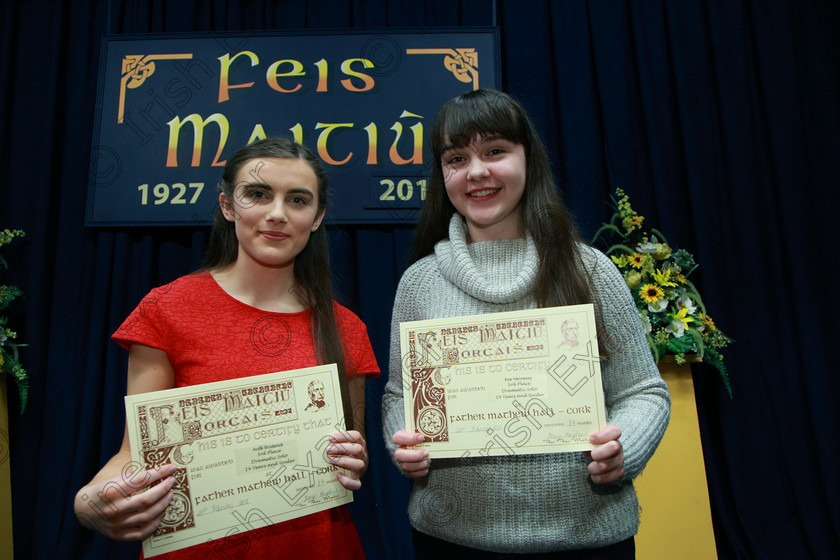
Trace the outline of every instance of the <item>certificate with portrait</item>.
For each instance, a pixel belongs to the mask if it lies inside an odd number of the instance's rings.
[[[416,447],[427,447],[431,458],[532,454],[590,450],[589,436],[605,427],[606,419],[593,305],[587,304],[400,323],[406,430],[423,434],[426,440]]]
[[[232,535],[246,540],[248,531],[351,502],[353,494],[336,480],[336,467],[329,462],[326,452],[331,434],[344,429],[344,415],[336,365],[330,364],[301,369],[135,395],[126,396],[127,422],[132,458],[138,468],[149,469],[172,463],[177,466],[172,500],[157,531],[143,542],[144,555],[149,557]]]

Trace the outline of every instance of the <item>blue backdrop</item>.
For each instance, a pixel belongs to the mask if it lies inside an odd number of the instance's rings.
[[[220,0],[78,1],[12,0],[0,6],[2,54],[0,100],[0,161],[7,174],[0,196],[0,226],[25,229],[28,237],[6,252],[10,266],[2,281],[22,286],[27,296],[11,309],[10,321],[28,345],[22,358],[33,379],[30,403],[25,415],[11,414],[11,440],[16,558],[137,558],[137,545],[117,545],[81,529],[72,512],[72,495],[117,448],[122,436],[126,355],[108,337],[147,291],[197,267],[204,249],[206,231],[198,228],[86,229],[83,225],[100,40],[103,33],[499,25],[503,87],[526,104],[546,140],[563,192],[587,238],[608,215],[607,197],[617,185],[627,190],[636,209],[702,264],[696,279],[717,324],[738,341],[725,352],[736,395],[730,401],[714,371],[699,365],[694,372],[717,544],[721,558],[826,558],[840,550],[839,455],[832,414],[840,392],[830,350],[837,332],[832,295],[838,280],[833,240],[840,169],[839,5],[835,2],[766,0],[542,2],[464,0],[388,1]],[[367,323],[380,364],[386,365],[391,301],[413,235],[410,226],[352,226],[330,231],[337,285],[346,302]],[[383,451],[378,407],[385,376],[368,385],[370,468],[353,509],[369,558],[410,558],[405,502],[409,486]]]

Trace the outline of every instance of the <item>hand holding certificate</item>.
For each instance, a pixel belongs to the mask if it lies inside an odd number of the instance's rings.
[[[403,359],[403,388],[407,431],[422,433],[430,458],[526,454],[592,450],[590,435],[603,429],[606,423],[593,305],[569,306],[401,323],[401,348]]]
[[[173,497],[156,532],[143,542],[144,554],[148,557],[313,513],[352,501],[352,493],[335,480],[337,468],[327,458],[330,434],[344,430],[343,409],[335,364],[135,395],[126,396],[128,430],[133,460],[147,470],[172,463],[176,466]]]

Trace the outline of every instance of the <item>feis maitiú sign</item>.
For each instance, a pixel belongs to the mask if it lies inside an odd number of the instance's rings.
[[[414,223],[424,199],[430,152],[427,134],[438,108],[455,94],[480,87],[499,87],[498,32],[493,28],[448,29],[365,32],[178,34],[105,37],[103,43],[89,181],[86,223],[90,226],[209,225],[218,202],[216,186],[227,158],[248,142],[268,136],[288,136],[314,149],[326,164],[332,192],[327,222],[341,224]]]

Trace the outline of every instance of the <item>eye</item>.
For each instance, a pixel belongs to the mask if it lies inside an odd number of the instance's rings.
[[[296,195],[289,197],[289,202],[295,205],[306,206],[309,202],[307,198],[300,196]]]
[[[488,155],[498,155],[502,154],[506,152],[506,150],[500,147],[493,147],[495,148],[491,148],[488,152]]]
[[[445,164],[452,166],[460,164],[466,161],[464,157],[460,155],[453,155],[447,158],[444,158]]]
[[[269,199],[270,197],[270,191],[264,188],[253,186],[247,186],[242,189],[241,200],[244,201],[257,202]]]

